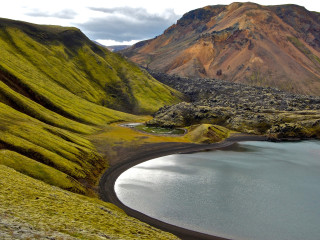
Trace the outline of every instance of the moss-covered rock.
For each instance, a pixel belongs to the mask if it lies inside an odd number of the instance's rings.
[[[186,136],[188,138],[193,142],[202,143],[210,143],[219,142],[225,139],[229,136],[230,131],[226,128],[217,125],[207,124],[201,124],[197,125],[193,125],[188,128],[188,132]]]

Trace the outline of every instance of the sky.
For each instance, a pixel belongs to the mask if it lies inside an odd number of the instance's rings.
[[[191,10],[209,5],[215,5],[219,4],[228,5],[234,1],[224,0],[194,0],[190,1],[182,0],[156,0],[158,1],[147,0],[62,0],[47,1],[41,0],[9,0],[2,4],[0,10],[0,17],[30,22],[40,24],[45,24],[77,27],[91,39],[107,46],[128,44],[130,45],[142,40],[149,39],[162,34],[164,30],[173,24],[185,13]],[[320,12],[320,0],[307,0],[303,1],[293,0],[254,0],[253,2],[264,5],[295,4],[302,6],[311,11],[316,11]],[[236,2],[248,2],[239,0]]]

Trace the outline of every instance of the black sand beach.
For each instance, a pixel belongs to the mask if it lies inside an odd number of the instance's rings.
[[[119,200],[115,192],[114,187],[117,178],[126,170],[138,164],[148,160],[172,154],[183,153],[190,153],[194,152],[218,149],[227,147],[237,142],[244,141],[262,141],[267,139],[263,136],[247,135],[235,135],[220,143],[208,144],[171,143],[165,143],[151,144],[140,147],[132,154],[124,154],[121,158],[113,160],[110,168],[106,171],[100,180],[99,189],[99,194],[101,199],[107,202],[111,202],[125,211],[130,216],[134,217],[155,227],[165,231],[170,232],[182,239],[206,239],[219,240],[226,239],[220,237],[206,234],[190,230],[169,224],[148,216],[142,213],[128,207]]]
[[[162,143],[145,145],[139,148],[132,154],[132,151],[129,156],[125,154],[121,158],[113,160],[111,166],[100,179],[99,192],[100,197],[103,201],[110,202],[121,208],[130,216],[134,217],[155,227],[165,231],[170,232],[182,239],[204,239],[221,240],[226,238],[206,234],[194,231],[169,224],[148,216],[140,212],[130,208],[123,204],[118,198],[114,189],[114,185],[118,177],[126,170],[138,164],[151,159],[177,153],[189,153],[201,151],[211,150],[228,147],[237,142],[244,141],[263,141],[267,138],[263,136],[244,135],[235,135],[220,143],[208,144],[171,143]]]

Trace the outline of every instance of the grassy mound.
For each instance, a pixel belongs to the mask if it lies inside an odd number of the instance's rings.
[[[191,140],[193,142],[205,143],[209,143],[218,142],[223,140],[229,136],[231,132],[226,128],[221,126],[209,124],[198,124],[200,125],[195,125],[188,127],[189,133],[187,134],[187,138]]]

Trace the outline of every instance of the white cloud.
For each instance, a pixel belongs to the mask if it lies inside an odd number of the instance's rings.
[[[36,17],[48,17],[55,18],[70,19],[74,19],[77,14],[76,12],[70,9],[64,9],[60,11],[56,12],[49,12],[37,9],[33,9],[32,11],[26,13],[27,16]]]
[[[119,0],[115,1],[95,0],[57,0],[53,1],[33,0],[24,1],[22,0],[10,0],[2,4],[0,10],[0,16],[6,18],[31,22],[41,24],[50,24],[68,26],[78,26],[85,34],[94,39],[111,39],[117,42],[128,41],[135,39],[143,39],[153,37],[162,33],[168,25],[174,23],[179,16],[191,10],[209,5],[223,4],[227,5],[235,1],[240,2],[246,2],[249,0],[202,0],[192,1],[178,0],[174,1],[170,0],[153,1],[147,0]],[[286,4],[290,3],[305,6],[308,10],[320,12],[320,1],[312,0],[308,1],[294,0],[252,0],[255,2],[264,5],[273,5]],[[116,19],[120,19],[123,25],[114,26],[120,30],[114,34],[103,35],[103,31],[108,31],[108,28],[101,28],[104,25],[117,24]],[[135,9],[139,12],[133,11],[121,12],[109,14],[109,18],[107,13],[100,11],[93,11],[92,8],[99,9],[128,9]],[[139,18],[139,14],[142,16],[157,16],[162,19],[162,24],[156,24],[156,20],[150,23],[150,18],[143,22],[143,17]],[[136,34],[122,32],[120,38],[117,37],[121,31],[128,31],[130,26]],[[144,26],[148,29],[148,25],[150,26],[148,31],[144,33],[139,27]],[[94,26],[94,24],[100,24],[100,29],[98,33],[94,33],[94,29],[97,29],[99,26]],[[38,15],[34,12],[35,8],[38,12]],[[107,22],[111,19],[114,21]],[[66,12],[71,10],[74,12]],[[110,18],[111,14],[114,18]]]
[[[87,33],[90,38],[95,39],[111,39],[119,42],[128,41],[135,39],[153,38],[154,36],[159,35],[167,28],[174,24],[180,16],[176,15],[173,9],[166,10],[165,12],[155,13],[151,13],[143,8],[121,7],[114,8],[91,8],[89,9],[103,15],[99,17],[94,17],[86,22],[77,25]]]
[[[124,45],[132,45],[140,41],[141,41],[141,39],[139,40],[123,41],[117,41],[109,39],[105,40],[107,39],[98,39],[95,41],[103,45],[107,46]]]

